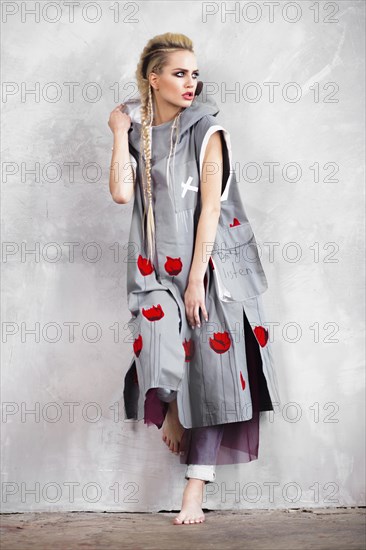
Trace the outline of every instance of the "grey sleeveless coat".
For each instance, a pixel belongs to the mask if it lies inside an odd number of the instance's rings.
[[[215,118],[219,111],[215,103],[196,96],[191,105],[182,112],[179,123],[179,135],[174,156],[169,157],[173,121],[152,127],[152,185],[156,246],[154,261],[148,262],[142,236],[142,219],[144,208],[141,174],[145,159],[139,155],[141,124],[139,98],[125,103],[124,111],[131,117],[132,126],[129,132],[130,159],[133,164],[135,183],[134,203],[130,230],[127,266],[127,287],[128,307],[132,316],[129,322],[133,355],[125,380],[125,418],[143,419],[146,394],[149,389],[160,387],[177,391],[177,400],[180,423],[186,428],[214,425],[248,420],[252,418],[252,404],[248,378],[244,337],[243,308],[259,345],[265,379],[274,411],[279,412],[280,400],[275,369],[261,295],[267,288],[267,281],[260,260],[254,234],[244,209],[233,167],[230,136]],[[201,205],[200,184],[204,154],[210,136],[217,130],[221,131],[224,161],[220,216],[215,241],[205,276],[205,302],[208,315],[208,323],[201,317],[201,328],[191,328],[186,317],[183,297],[188,281]]]

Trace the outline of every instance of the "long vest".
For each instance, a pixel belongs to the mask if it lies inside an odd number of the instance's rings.
[[[129,148],[135,181],[134,203],[130,229],[127,265],[127,291],[128,307],[132,316],[128,323],[133,351],[132,360],[125,378],[124,395],[126,419],[144,419],[146,393],[152,388],[161,387],[177,391],[178,414],[182,427],[189,428],[249,420],[253,413],[246,358],[243,309],[259,346],[264,374],[271,402],[269,409],[280,412],[280,399],[268,328],[261,295],[268,286],[258,252],[256,240],[241,199],[233,166],[230,133],[218,123],[216,116],[219,111],[215,102],[196,97],[190,106],[182,111],[179,122],[179,134],[174,155],[170,156],[172,121],[151,128],[152,150],[151,171],[156,244],[153,263],[148,260],[142,234],[144,203],[141,170],[145,169],[145,156],[140,151],[140,99],[131,100],[125,104],[124,111],[131,117],[132,125],[129,134]],[[209,137],[220,129],[223,149],[223,173],[220,216],[212,252],[208,258],[206,250],[202,251],[204,261],[208,261],[204,282],[208,323],[201,317],[201,328],[191,329],[186,318],[184,297],[195,246],[195,239],[201,208],[200,186],[204,156]]]

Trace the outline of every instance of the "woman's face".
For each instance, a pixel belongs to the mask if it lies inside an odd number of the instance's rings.
[[[168,57],[168,62],[165,66],[162,73],[158,75],[154,73],[150,73],[150,82],[154,87],[159,99],[180,107],[189,107],[193,101],[199,75],[195,54],[189,51],[181,51],[171,52]],[[183,94],[187,94],[185,97]]]

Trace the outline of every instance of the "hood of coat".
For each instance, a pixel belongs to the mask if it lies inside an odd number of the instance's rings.
[[[204,87],[202,92],[196,96],[189,107],[184,108],[181,114],[179,123],[180,135],[183,135],[186,131],[203,117],[208,115],[215,116],[219,113],[219,109],[214,99],[210,96],[204,93]],[[123,112],[129,115],[131,119],[131,127],[129,131],[129,141],[138,151],[139,147],[139,143],[141,128],[141,112],[140,114],[141,100],[139,96],[138,97],[132,98],[124,102]],[[159,130],[164,128],[165,124],[151,128]]]

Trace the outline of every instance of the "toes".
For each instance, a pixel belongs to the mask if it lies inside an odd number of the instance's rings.
[[[173,523],[176,524],[182,524],[182,522],[177,516],[175,519],[174,517]]]
[[[195,522],[195,520],[191,518],[186,518],[183,522],[183,523],[188,524],[196,523]]]
[[[193,519],[194,518],[188,517],[184,517],[184,515],[180,517],[178,516],[175,518],[174,519],[173,523],[178,524],[194,524],[201,523],[205,520],[205,516],[199,516]]]

